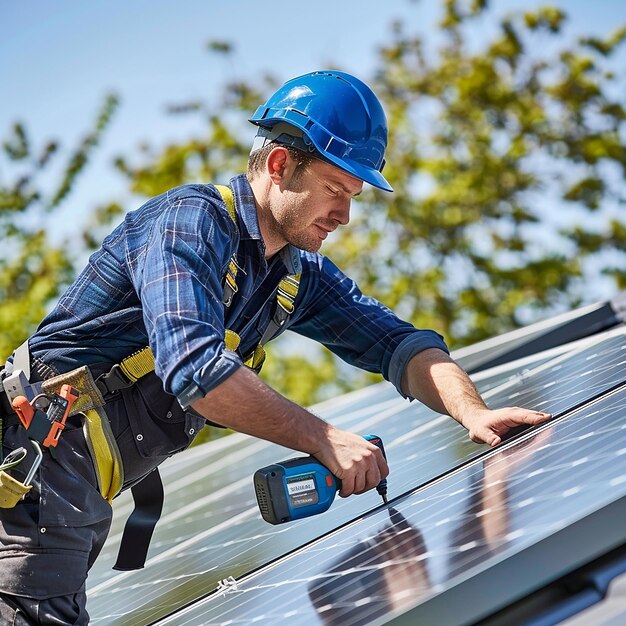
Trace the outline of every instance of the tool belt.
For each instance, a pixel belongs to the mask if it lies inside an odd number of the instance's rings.
[[[154,361],[148,348],[130,356],[104,373],[93,371],[87,365],[63,374],[51,376],[40,382],[30,382],[31,361],[27,341],[14,352],[12,368],[2,382],[4,393],[3,408],[10,406],[10,396],[17,394],[32,397],[37,394],[58,391],[62,385],[70,385],[80,394],[73,404],[70,416],[78,415],[82,417],[83,434],[92,458],[99,491],[104,499],[110,503],[121,490],[124,483],[124,471],[121,455],[105,410],[106,401],[119,390],[130,387],[140,378],[154,371]],[[131,487],[135,508],[126,523],[118,556],[114,569],[123,570],[138,569],[143,567],[154,528],[160,516],[163,503],[163,488],[159,472],[156,467]],[[0,508],[13,508],[31,489],[28,479],[22,483],[3,470],[0,474]],[[45,373],[39,369],[44,366],[35,360],[34,365],[38,374],[54,374],[50,369]],[[4,463],[4,469],[9,469],[16,464]],[[2,416],[13,415],[3,409]],[[3,437],[0,428],[0,442]]]
[[[10,406],[10,399],[17,394],[31,397],[40,393],[58,392],[64,384],[69,384],[81,394],[74,403],[70,415],[82,414],[83,418],[83,429],[86,441],[93,459],[100,493],[110,503],[121,490],[123,483],[123,469],[121,457],[103,408],[106,402],[101,387],[96,381],[88,367],[84,366],[63,374],[53,376],[40,382],[30,383],[30,358],[27,341],[14,352],[13,371],[8,373],[19,376],[6,377],[3,383],[5,393],[0,394],[3,398],[3,415],[11,414],[5,409]]]

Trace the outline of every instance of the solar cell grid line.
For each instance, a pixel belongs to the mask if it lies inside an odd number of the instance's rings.
[[[471,374],[471,378],[479,390],[483,394],[495,387],[499,386],[554,359],[597,342],[597,336],[588,337],[534,354]]]
[[[581,401],[586,401],[626,380],[626,367],[624,346],[626,339],[622,331],[599,339],[592,345],[581,348],[529,371],[522,371],[511,380],[484,394],[490,406],[494,407],[515,405],[541,408],[557,415],[573,408]],[[390,442],[386,447],[388,456],[393,462],[393,474],[394,486],[401,489],[418,474],[423,478],[423,482],[484,452],[484,447],[477,446],[468,440],[466,432],[451,420],[441,417],[428,425],[438,424],[436,429],[419,427]],[[404,472],[403,465],[411,463],[411,471]],[[590,371],[591,364],[595,364],[595,370]],[[428,468],[429,474],[422,468]]]
[[[532,378],[534,382],[534,393],[526,393],[524,389],[517,389],[506,398],[518,402],[521,398],[525,403],[534,402],[535,396],[542,393],[542,389],[551,386],[558,390],[559,394],[552,393],[550,400],[554,412],[559,411],[553,407],[563,401],[573,407],[572,401],[580,397],[582,401],[619,383],[626,365],[626,327],[622,326],[618,330],[608,332],[597,337],[596,341],[564,354],[527,372],[522,372],[520,379],[524,381]],[[518,387],[518,380],[512,380],[496,388],[499,395],[503,394],[508,387]],[[486,398],[491,399],[493,395],[493,390],[485,394]],[[540,398],[539,403],[547,402],[547,398]],[[574,379],[576,384],[573,390],[570,385]],[[541,408],[541,404],[537,406],[532,404],[533,408]]]
[[[251,488],[246,488],[244,479],[241,489],[231,494],[238,503],[244,502],[244,510],[225,507],[240,523],[208,537],[202,532],[181,529],[180,524],[167,532],[174,533],[162,547],[172,550],[171,560],[165,565],[159,561],[159,567],[166,567],[172,574],[173,586],[182,578],[186,579],[185,588],[180,590],[180,602],[190,601],[214,587],[224,571],[237,575],[250,571],[316,537],[377,504],[376,496],[368,501],[356,498],[338,502],[319,520],[304,520],[297,525],[297,530],[267,530],[267,526],[257,516],[240,518],[247,506],[250,514],[254,514],[256,506]],[[400,493],[414,487],[417,475],[421,484],[484,452],[484,448],[471,443],[463,429],[448,417],[432,419],[432,412],[428,417],[429,422],[414,430],[414,437],[395,437],[385,430],[386,423],[382,423],[378,432],[386,443],[389,458],[393,468],[392,493]],[[99,606],[104,608],[104,616],[110,610],[111,602],[110,593],[117,578],[111,578],[107,593],[97,593],[95,602],[89,604],[93,615],[100,615]],[[149,581],[162,578],[158,571],[153,572],[148,569],[128,576],[133,585],[146,585]],[[402,412],[397,415],[394,424],[403,423],[410,424],[414,417],[411,406],[404,403]],[[127,598],[122,589],[120,600],[127,606],[146,604],[151,598],[138,600],[134,597]],[[193,542],[184,550],[178,549],[185,537],[201,537],[205,543],[200,547]],[[220,568],[210,567],[213,553],[220,553]],[[204,517],[201,521],[221,527],[219,521]],[[532,376],[528,375],[525,382],[527,388],[532,389]],[[402,439],[402,444],[395,450],[395,439]],[[189,574],[198,573],[197,580],[191,580]],[[554,391],[548,386],[548,396]],[[277,461],[276,455],[268,463]],[[511,385],[505,385],[509,394]]]
[[[606,510],[614,517],[615,505],[626,511],[626,390],[622,389],[520,438],[432,484],[394,502],[395,513],[376,511],[246,578],[223,586],[223,591],[155,623],[161,626],[168,624],[236,624],[261,623],[320,624],[350,626],[367,623],[378,624],[410,609],[410,623],[424,623],[417,608],[447,593],[540,545]],[[626,528],[616,521],[620,536],[595,536],[568,549],[573,553],[603,549],[616,541],[626,542]],[[536,562],[532,585],[544,585],[554,573],[542,562]],[[487,597],[492,611],[506,595],[525,595],[529,589],[504,589]],[[437,623],[462,623],[464,616],[457,613],[456,620]]]

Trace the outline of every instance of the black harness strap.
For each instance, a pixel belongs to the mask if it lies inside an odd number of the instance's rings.
[[[151,538],[162,511],[164,496],[163,486],[159,471],[157,467],[131,488],[135,506],[125,525],[116,563],[113,567],[114,570],[125,571],[139,569],[144,567]]]

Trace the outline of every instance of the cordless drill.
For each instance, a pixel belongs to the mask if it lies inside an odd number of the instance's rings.
[[[341,486],[341,481],[337,478],[324,466],[312,456],[289,459],[260,469],[254,474],[254,483],[257,500],[263,519],[272,524],[279,524],[311,516],[328,510]],[[368,435],[364,438],[380,448],[386,459],[382,440],[377,435]],[[383,479],[376,488],[387,505],[387,480]]]

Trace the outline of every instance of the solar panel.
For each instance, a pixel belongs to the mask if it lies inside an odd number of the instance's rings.
[[[392,514],[386,509],[373,512],[240,581],[224,581],[220,591],[158,624],[241,624],[245,623],[338,624],[345,626],[382,623],[403,612],[397,623],[466,623],[479,619],[579,564],[623,542],[626,505],[626,392],[623,388],[500,449],[427,486],[394,501]],[[518,573],[502,585],[502,572],[515,563]],[[479,583],[482,593],[470,593]]]
[[[147,623],[211,591],[221,579],[240,576],[277,558],[377,506],[380,501],[375,492],[339,501],[324,515],[279,527],[271,527],[260,520],[250,477],[260,467],[294,455],[292,451],[239,435],[235,435],[214,446],[203,446],[173,459],[164,469],[166,508],[157,529],[146,569],[135,572],[112,573],[109,569],[113,562],[121,527],[118,517],[104,553],[89,578],[89,607],[93,623],[116,623],[116,607],[124,607],[119,613],[137,625]],[[325,403],[318,412],[331,421],[356,432],[374,432],[384,439],[393,474],[390,478],[390,495],[402,493],[427,482],[485,452],[486,447],[471,443],[464,429],[447,417],[440,416],[416,403],[410,405],[401,399],[389,384],[381,384],[335,403]],[[503,384],[486,393],[494,407],[515,404],[544,403],[547,409],[559,413],[609,389],[626,378],[622,346],[624,333],[616,332],[600,338],[593,344],[534,368],[527,363],[506,373]],[[127,498],[116,505],[116,512],[129,513]],[[480,386],[491,384],[486,376]],[[553,384],[556,375],[560,384]]]
[[[624,293],[610,301],[592,304],[477,343],[457,351],[455,357],[461,366],[469,372],[476,372],[560,345],[606,330],[622,322],[624,311]]]

